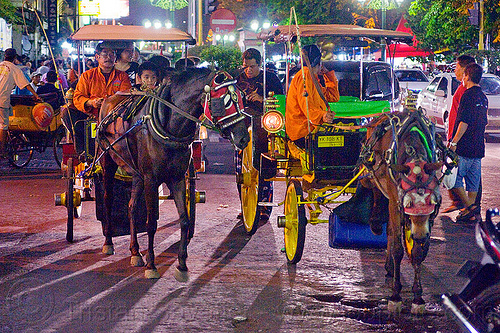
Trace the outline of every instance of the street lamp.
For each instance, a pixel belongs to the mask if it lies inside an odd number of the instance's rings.
[[[256,33],[259,27],[259,22],[256,20],[252,20],[251,23],[250,28],[251,26],[251,29],[255,31]]]

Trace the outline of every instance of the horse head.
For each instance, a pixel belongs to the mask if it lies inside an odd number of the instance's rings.
[[[435,172],[442,167],[442,162],[430,162],[429,158],[425,152],[425,145],[421,144],[421,139],[418,134],[415,134],[416,140],[410,142],[411,146],[407,145],[407,148],[399,159],[403,163],[392,165],[390,168],[397,182],[398,194],[398,201],[400,205],[400,211],[405,222],[405,234],[406,248],[411,259],[421,261],[425,258],[429,244],[430,230],[433,221],[438,212],[439,206],[441,202],[441,196],[439,190],[439,181]],[[413,247],[414,242],[421,246]],[[422,154],[414,154],[417,150]]]
[[[214,125],[221,133],[223,137],[227,138],[239,149],[244,149],[250,141],[250,138],[244,120],[245,116],[242,112],[243,108],[243,101],[241,93],[236,86],[236,82],[227,72],[219,71],[214,76],[210,84],[205,86],[205,94],[204,113],[206,118],[211,121]]]

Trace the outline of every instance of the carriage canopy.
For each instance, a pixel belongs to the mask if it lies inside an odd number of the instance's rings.
[[[168,28],[162,27],[157,29],[155,28],[147,28],[143,26],[121,25],[87,25],[82,27],[73,33],[70,38],[77,41],[117,40],[144,41],[173,42],[185,42],[189,44],[195,44],[196,42],[194,38],[189,34],[176,28]]]
[[[371,39],[378,42],[384,39],[389,42],[401,42],[411,45],[413,36],[406,32],[378,29],[371,29],[353,25],[327,24],[314,24],[310,25],[299,25],[300,37],[323,37],[325,36],[358,38],[362,37]],[[261,32],[258,39],[267,40],[274,39],[275,42],[285,42],[297,35],[297,30],[295,25],[284,25],[282,26],[272,27]]]

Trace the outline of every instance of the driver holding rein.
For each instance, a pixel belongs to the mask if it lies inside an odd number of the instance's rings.
[[[328,112],[324,101],[315,86],[313,79],[317,80],[320,88],[327,102],[338,102],[340,97],[338,87],[338,81],[333,70],[329,71],[322,65],[321,58],[321,53],[319,49],[316,45],[305,45],[302,50],[303,54],[307,55],[310,65],[309,69],[305,60],[303,70],[299,70],[292,80],[290,86],[287,96],[286,105],[286,116],[285,125],[287,134],[294,143],[301,148],[305,148],[305,137],[320,123],[331,123],[334,118],[334,112]],[[320,85],[318,77],[318,76],[323,75],[325,86]],[[303,72],[305,76],[305,92],[304,89],[304,79]],[[308,118],[311,123],[308,125]]]
[[[88,70],[82,74],[77,84],[73,97],[73,102],[76,108],[87,115],[97,118],[99,113],[100,108],[105,98],[111,96],[120,91],[125,91],[130,90],[131,84],[127,73],[119,70],[115,69],[115,59],[116,55],[112,43],[105,41],[97,45],[95,52],[95,57],[98,63],[98,67]]]
[[[116,55],[114,49],[117,44],[105,40],[97,45],[95,51],[95,58],[98,63],[98,67],[90,69],[81,74],[73,94],[73,103],[76,110],[69,108],[62,108],[62,119],[68,129],[74,128],[76,150],[78,154],[84,152],[84,125],[83,120],[89,117],[98,118],[100,108],[105,98],[111,96],[120,91],[130,91],[131,85],[128,74],[125,72],[115,69],[115,59]]]

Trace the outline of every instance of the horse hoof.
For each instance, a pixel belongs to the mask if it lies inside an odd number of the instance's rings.
[[[411,310],[411,314],[416,315],[423,315],[425,311],[425,304],[420,304],[412,303]]]
[[[175,279],[179,282],[185,282],[189,281],[189,276],[188,271],[182,271],[177,268],[176,267],[174,274]]]
[[[396,314],[400,314],[402,310],[402,301],[390,301],[389,299],[388,304],[388,312],[391,313]]]
[[[108,255],[113,255],[114,253],[114,249],[113,245],[104,245],[102,249],[102,253]]]
[[[142,256],[138,255],[137,256],[133,255],[135,256],[131,256],[131,258],[130,262],[131,266],[136,267],[140,267],[144,266],[144,260],[143,262]]]
[[[158,279],[160,278],[160,274],[158,273],[157,269],[146,269],[145,272],[145,278],[150,279]]]

